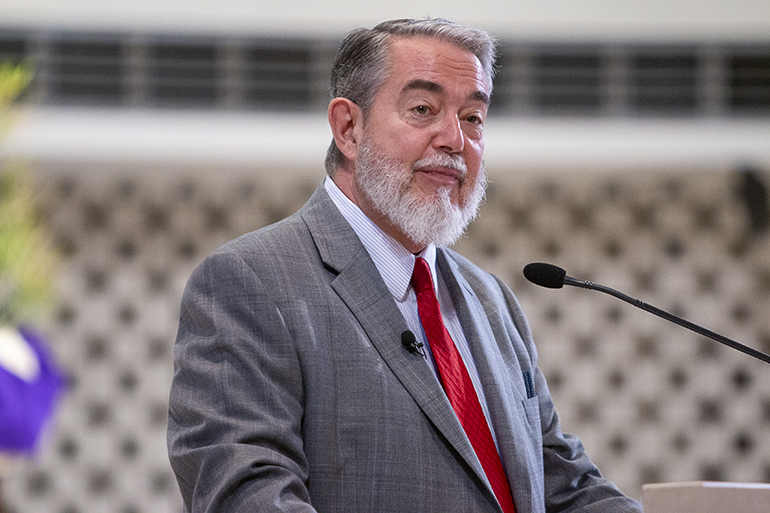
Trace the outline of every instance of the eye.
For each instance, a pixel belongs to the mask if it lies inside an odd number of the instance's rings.
[[[417,114],[424,115],[428,114],[430,112],[430,108],[428,106],[424,105],[420,105],[418,106],[413,108],[413,111],[417,113]]]
[[[483,120],[480,116],[476,115],[470,115],[466,117],[466,121],[467,121],[475,125],[481,125],[483,124]]]

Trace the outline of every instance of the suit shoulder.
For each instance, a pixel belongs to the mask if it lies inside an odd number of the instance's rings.
[[[498,289],[504,284],[494,275],[484,270],[467,258],[450,249],[442,249],[446,256],[447,260],[453,263],[459,271],[463,277],[474,285],[478,284],[488,288],[490,287]]]
[[[282,220],[241,235],[224,243],[213,252],[212,256],[224,253],[234,253],[248,260],[248,255],[267,255],[279,253],[286,251],[299,250],[307,239],[308,235],[307,229],[298,213],[294,213]]]
[[[525,324],[523,312],[517,298],[509,286],[498,277],[482,269],[467,258],[450,249],[443,249],[444,254],[450,263],[483,301],[488,305],[493,305],[497,308],[505,307],[516,319],[523,329]]]

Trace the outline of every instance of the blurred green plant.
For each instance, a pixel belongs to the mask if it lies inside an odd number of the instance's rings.
[[[15,325],[30,321],[43,315],[53,299],[53,280],[59,258],[50,241],[35,201],[36,190],[22,163],[0,160],[0,325]],[[10,128],[13,110],[16,100],[30,83],[32,74],[28,67],[22,64],[0,63],[0,136]]]
[[[10,62],[4,62],[0,64],[0,135],[4,134],[10,127],[12,122],[11,110],[16,100],[27,87],[31,81],[32,77],[32,73],[28,65],[21,64],[17,64]]]

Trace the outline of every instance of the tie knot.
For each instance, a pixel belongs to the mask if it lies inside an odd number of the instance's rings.
[[[416,294],[419,294],[428,289],[433,289],[433,282],[429,265],[425,259],[421,257],[417,257],[415,260],[415,264],[411,282]]]

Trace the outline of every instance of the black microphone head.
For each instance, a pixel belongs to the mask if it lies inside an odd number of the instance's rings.
[[[409,348],[413,347],[417,342],[415,334],[410,330],[406,330],[402,332],[401,337],[402,344],[406,347]]]
[[[549,288],[562,288],[564,284],[564,280],[566,275],[566,271],[558,266],[546,263],[530,263],[524,267],[523,272],[524,276],[531,282],[537,285]]]
[[[410,353],[425,356],[423,349],[424,344],[418,341],[414,333],[409,330],[407,330],[401,333],[401,341],[404,346]]]

